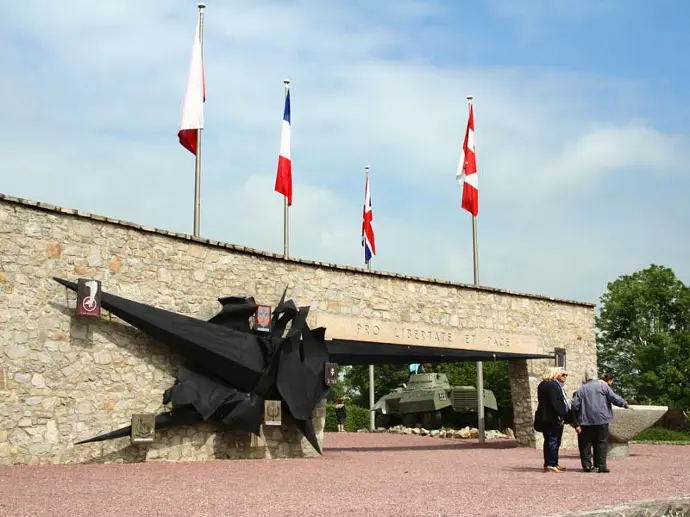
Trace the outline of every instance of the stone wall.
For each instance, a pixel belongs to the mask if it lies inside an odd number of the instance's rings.
[[[593,305],[434,280],[306,261],[196,238],[0,195],[0,390],[0,463],[31,463],[130,460],[149,458],[267,457],[315,454],[310,445],[284,425],[282,430],[267,430],[259,440],[200,428],[159,433],[155,447],[126,446],[127,439],[75,447],[72,443],[128,424],[132,412],[160,412],[163,391],[172,384],[171,369],[177,363],[164,346],[151,342],[130,326],[105,313],[101,320],[83,323],[72,316],[76,297],[51,279],[56,276],[72,280],[83,277],[100,279],[108,292],[206,320],[220,309],[217,297],[250,294],[260,302],[275,305],[287,285],[289,297],[301,305],[311,305],[313,314],[326,313],[409,323],[418,322],[450,328],[469,328],[528,333],[538,336],[541,351],[552,354],[554,347],[566,347],[568,369],[578,374],[596,362]],[[550,360],[514,360],[511,365],[516,437],[523,446],[540,447],[532,427],[538,377]],[[323,429],[323,407],[315,413],[316,429]],[[567,434],[564,447],[575,446],[574,433]],[[574,376],[568,391],[574,391],[580,380]]]

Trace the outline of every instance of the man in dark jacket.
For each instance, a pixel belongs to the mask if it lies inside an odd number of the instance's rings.
[[[568,375],[563,369],[554,367],[549,369],[544,375],[537,389],[538,404],[534,421],[535,430],[542,432],[544,439],[543,453],[544,457],[544,470],[551,472],[563,472],[565,469],[559,465],[559,452],[564,426],[568,418],[569,406],[562,387]]]
[[[587,472],[591,472],[591,461],[584,462],[586,461],[582,458],[591,458],[592,452],[592,443],[588,442],[585,436],[582,432],[582,429],[579,420],[579,414],[575,410],[571,410],[571,420],[570,424],[575,430],[577,434],[579,454],[583,471]],[[594,463],[598,465],[598,451],[594,448]],[[577,393],[576,391],[572,395],[573,398]]]
[[[609,424],[613,419],[612,404],[619,407],[628,408],[627,402],[613,391],[609,384],[598,380],[596,370],[588,367],[585,372],[585,382],[576,392],[571,403],[573,412],[577,415],[577,420],[580,425],[583,443],[579,450],[584,472],[590,472],[596,467],[599,473],[609,473],[607,465],[608,429]],[[591,450],[592,446],[594,450],[594,465],[592,465]]]

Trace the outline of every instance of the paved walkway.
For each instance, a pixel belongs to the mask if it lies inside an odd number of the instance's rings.
[[[473,442],[401,435],[357,433],[326,434],[323,459],[256,461],[226,461],[113,465],[39,466],[0,467],[0,515],[11,517],[103,517],[312,516],[469,516],[534,517],[631,501],[690,494],[690,446],[632,445],[630,458],[610,460],[611,474],[581,473],[576,451],[563,451],[561,464],[571,470],[562,474],[543,473],[540,451],[515,447],[514,442],[490,442],[483,447]]]

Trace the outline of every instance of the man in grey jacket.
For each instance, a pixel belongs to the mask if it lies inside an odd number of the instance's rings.
[[[612,404],[619,407],[628,408],[627,402],[613,391],[609,385],[598,381],[596,369],[587,368],[585,372],[585,383],[580,386],[572,399],[571,406],[581,430],[582,442],[580,449],[580,458],[585,472],[590,472],[596,467],[599,473],[609,473],[606,460],[607,452],[608,426],[613,419]],[[591,451],[594,447],[594,465],[592,465]]]

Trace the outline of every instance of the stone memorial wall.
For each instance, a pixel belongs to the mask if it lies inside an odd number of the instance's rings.
[[[311,305],[309,325],[328,325],[327,335],[350,339],[356,336],[372,341],[501,351],[554,353],[554,348],[564,348],[573,392],[585,367],[596,365],[593,305],[507,291],[302,260],[155,229],[62,208],[0,195],[0,463],[48,463],[316,456],[314,449],[287,421],[279,426],[264,426],[260,437],[221,432],[207,425],[157,432],[154,444],[130,445],[128,438],[77,446],[73,443],[129,424],[132,414],[161,412],[163,392],[174,382],[171,372],[178,361],[166,349],[104,311],[99,318],[86,320],[74,316],[75,296],[53,280],[55,276],[75,281],[79,278],[100,279],[104,291],[205,320],[219,311],[218,297],[250,294],[260,303],[275,305],[288,285],[288,296],[300,305]],[[512,360],[510,366],[516,437],[523,446],[540,447],[541,439],[532,429],[537,384],[544,368],[553,364],[553,360]],[[323,441],[324,404],[316,408],[313,421]],[[564,447],[575,447],[576,435],[568,429],[564,438]]]

